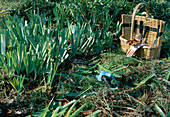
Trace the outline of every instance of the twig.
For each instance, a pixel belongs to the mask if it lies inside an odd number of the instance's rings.
[[[89,90],[91,87],[92,89],[92,86],[90,87],[78,95],[75,97],[77,97]]]
[[[103,92],[103,96],[102,96],[104,101],[101,100],[101,102],[103,102],[107,107],[110,112],[111,110],[108,104],[107,103],[107,102],[104,95],[104,90]],[[117,113],[113,111],[111,112],[113,113],[117,116],[119,117],[122,116]],[[111,116],[109,113],[110,117],[112,117],[114,116]]]

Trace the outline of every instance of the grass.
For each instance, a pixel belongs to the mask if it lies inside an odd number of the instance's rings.
[[[111,24],[103,19],[103,22],[99,22],[100,26],[96,25],[96,30],[93,29],[94,25],[91,26],[92,22],[84,23],[85,24],[77,22],[74,25],[64,20],[68,18],[62,10],[64,7],[59,4],[55,10],[60,12],[65,17],[61,17],[60,14],[55,13],[56,20],[59,21],[59,25],[55,22],[57,26],[51,26],[50,19],[47,26],[43,15],[32,15],[29,19],[28,27],[24,21],[17,17],[12,17],[8,19],[6,23],[10,31],[12,44],[4,51],[3,44],[1,44],[1,63],[0,96],[0,116],[26,116],[30,115],[35,116],[52,116],[50,115],[63,116],[84,116],[92,114],[91,116],[144,116],[169,116],[169,90],[170,62],[168,46],[169,24],[166,25],[164,34],[163,45],[161,54],[162,58],[158,59],[148,60],[132,57],[127,57],[121,51],[115,36],[111,35],[110,29],[103,30],[101,24],[105,27]],[[96,75],[99,75],[102,70],[112,73],[120,86],[116,89],[115,80],[108,78],[115,87],[109,87],[106,82],[97,80]],[[86,21],[84,12],[79,9],[79,11],[73,12],[77,5],[82,6],[78,3],[69,7],[72,14],[75,13],[74,18],[70,21],[77,21],[74,19],[79,19],[79,12],[84,14],[82,19]],[[7,1],[9,2],[3,3],[2,12],[7,8],[15,10],[16,6],[8,7],[18,2]],[[95,35],[99,34],[104,33],[101,37],[108,41],[97,42],[93,41]],[[99,54],[94,54],[95,48],[99,49],[101,47],[104,51]],[[114,38],[115,43],[114,48],[110,48],[110,39]],[[64,41],[58,41],[51,35],[55,35],[55,33]],[[20,33],[20,27],[24,32],[24,41],[22,41],[22,37],[23,33]],[[102,13],[101,18],[108,18],[109,16],[105,17],[103,11]],[[9,33],[2,30],[0,32],[5,32],[5,36]],[[95,23],[95,14],[92,18]],[[64,54],[66,50],[70,55]],[[63,29],[61,22],[65,24]],[[7,38],[5,37],[0,40],[2,41]],[[69,11],[65,11],[68,16]],[[116,29],[112,25],[111,29]],[[82,42],[80,46],[76,44]],[[58,32],[54,32],[56,28]],[[5,11],[4,15],[7,15]],[[86,33],[86,36],[82,34]],[[90,46],[94,44],[96,46]],[[45,28],[41,26],[46,26]]]

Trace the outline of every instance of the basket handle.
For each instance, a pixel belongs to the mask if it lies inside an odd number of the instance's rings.
[[[136,13],[138,8],[142,5],[144,5],[146,10],[146,18],[149,18],[149,10],[147,4],[143,3],[139,3],[135,8],[132,15],[132,22],[131,31],[130,40],[134,39],[133,38],[134,26],[134,25]]]

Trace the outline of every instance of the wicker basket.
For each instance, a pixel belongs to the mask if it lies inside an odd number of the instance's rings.
[[[150,47],[146,46],[143,46],[135,52],[135,56],[148,59],[159,58],[160,56],[161,44],[162,36],[165,24],[165,22],[161,20],[155,19],[153,19],[149,18],[149,12],[148,7],[145,3],[141,3],[137,5],[134,10],[133,15],[122,14],[122,34],[119,39],[120,39],[120,42],[122,51],[126,53],[130,47],[130,46],[127,42],[128,40],[132,40],[138,35],[142,33],[143,34],[146,27],[148,27],[148,31],[146,37],[145,35],[144,40],[148,45],[149,43]],[[136,12],[139,7],[139,6],[144,5],[146,10],[146,17],[142,16],[136,16]],[[155,46],[154,44],[155,40],[158,40],[155,42],[157,42]]]

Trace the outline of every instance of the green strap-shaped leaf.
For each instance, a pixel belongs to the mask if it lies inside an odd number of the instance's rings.
[[[30,36],[28,39],[28,40],[31,44],[36,51],[36,46],[37,46],[34,39]]]
[[[76,102],[76,100],[72,100],[72,101],[61,107],[61,110],[71,105],[71,104]]]
[[[52,113],[53,113],[51,117],[57,117],[57,115],[56,115],[58,112],[60,108],[61,107],[57,107]]]
[[[139,83],[135,85],[137,85],[138,86],[134,88],[138,88],[139,87],[148,81],[150,79],[155,76],[155,73],[151,74],[151,75],[147,77]]]
[[[99,113],[103,110],[98,110],[96,111],[91,114],[85,117],[96,117],[98,113]]]
[[[120,77],[122,76],[116,73],[113,73],[113,72],[107,69],[101,65],[99,64],[97,64],[101,70],[106,70],[104,71],[114,74],[112,75],[116,77]]]
[[[170,77],[170,68],[169,71],[166,75],[165,79],[168,81]]]
[[[1,41],[0,44],[1,47],[0,54],[5,55],[6,51],[6,46],[5,35],[3,34],[1,34],[0,37],[1,40],[0,41]]]
[[[54,99],[52,99],[46,108],[37,112],[31,115],[34,117],[46,117],[48,110],[49,112],[49,107],[51,104],[53,100]]]
[[[80,112],[86,105],[85,103],[84,105],[83,105],[73,113],[70,117],[76,117]]]
[[[69,117],[74,108],[77,103],[76,101],[70,108],[66,114],[66,116],[64,117]]]
[[[64,114],[68,108],[69,107],[65,107],[67,108],[61,109],[62,110],[53,116],[56,117],[61,117],[62,116],[63,117],[64,115]]]
[[[159,113],[161,116],[162,117],[167,117],[165,114],[157,104],[155,102],[155,108]]]

